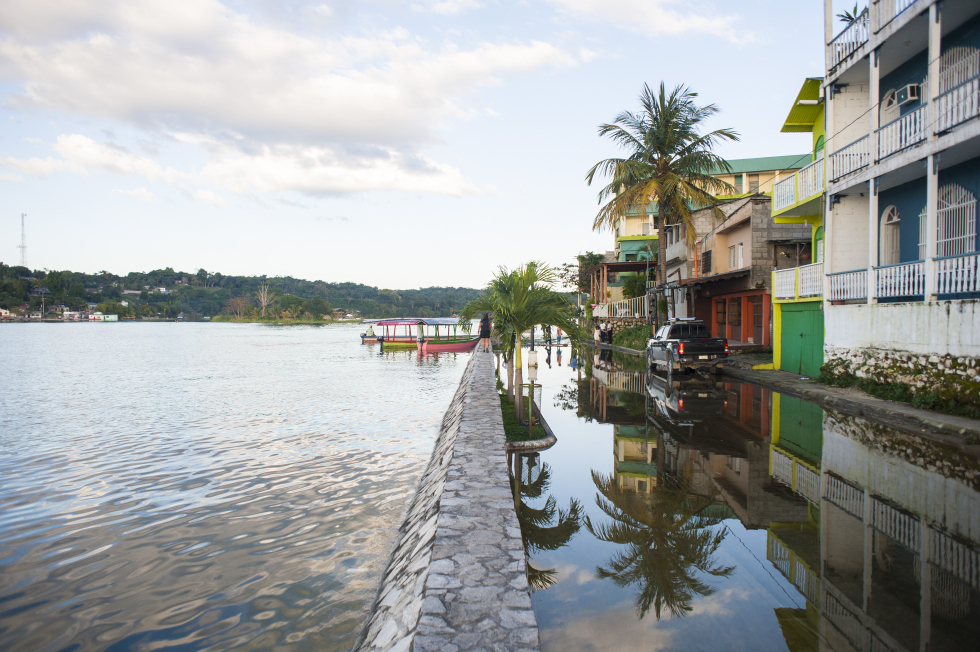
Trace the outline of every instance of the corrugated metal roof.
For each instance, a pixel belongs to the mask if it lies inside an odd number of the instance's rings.
[[[731,170],[730,174],[739,174],[803,168],[811,162],[811,155],[808,151],[806,154],[738,159],[731,159],[727,160]],[[713,174],[723,174],[727,173],[718,169],[711,172]]]
[[[811,102],[820,99],[820,88],[823,78],[807,78],[804,82],[783,125],[781,132],[786,133],[795,133],[812,132],[814,124],[823,110],[822,104],[800,104],[800,100]]]

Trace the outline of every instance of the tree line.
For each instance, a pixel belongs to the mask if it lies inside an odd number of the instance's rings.
[[[407,316],[436,317],[454,315],[468,302],[480,296],[483,290],[455,287],[431,287],[418,289],[396,290],[349,282],[312,281],[290,277],[246,276],[226,275],[201,269],[194,273],[177,271],[171,268],[117,275],[104,270],[93,274],[68,270],[37,270],[0,263],[0,307],[16,312],[41,309],[62,304],[72,310],[86,310],[91,304],[104,313],[137,318],[175,318],[181,313],[189,319],[225,315],[231,318],[269,317],[290,318],[320,318],[335,309],[359,313],[364,319]]]

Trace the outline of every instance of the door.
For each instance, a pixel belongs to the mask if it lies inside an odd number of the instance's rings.
[[[880,238],[881,247],[879,255],[879,265],[883,266],[896,264],[900,262],[900,216],[897,207],[893,206],[888,206],[882,214],[881,219],[881,240]]]
[[[739,342],[743,342],[742,331],[741,307],[742,301],[742,297],[736,297],[727,300],[727,320],[731,330],[731,334],[729,339]]]
[[[760,296],[751,297],[753,315],[752,319],[753,325],[753,343],[757,345],[764,345],[763,330],[763,298],[760,294]]]
[[[782,310],[782,322],[780,338],[781,344],[781,358],[780,369],[811,377],[819,376],[823,358],[824,322],[820,302],[807,302],[798,304],[784,304]]]

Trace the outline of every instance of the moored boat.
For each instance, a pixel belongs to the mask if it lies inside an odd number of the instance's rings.
[[[387,348],[416,348],[419,318],[409,318],[407,319],[388,319],[380,320],[374,325],[375,329],[380,329],[380,333],[376,330],[374,341],[382,343]],[[362,343],[370,343],[366,339],[362,333]]]
[[[361,323],[367,325],[367,331],[360,333],[362,344],[373,344],[379,342],[379,336],[374,330],[374,326],[378,324],[380,320],[365,320]]]
[[[418,328],[419,336],[416,344],[420,353],[452,352],[464,352],[473,350],[480,338],[472,336],[470,324],[459,325],[459,319],[447,318],[424,318],[418,320]]]

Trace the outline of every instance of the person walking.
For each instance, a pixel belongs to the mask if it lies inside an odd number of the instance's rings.
[[[490,352],[490,340],[492,328],[491,320],[489,314],[490,313],[484,313],[479,326],[479,335],[481,339],[481,348],[483,352]]]

